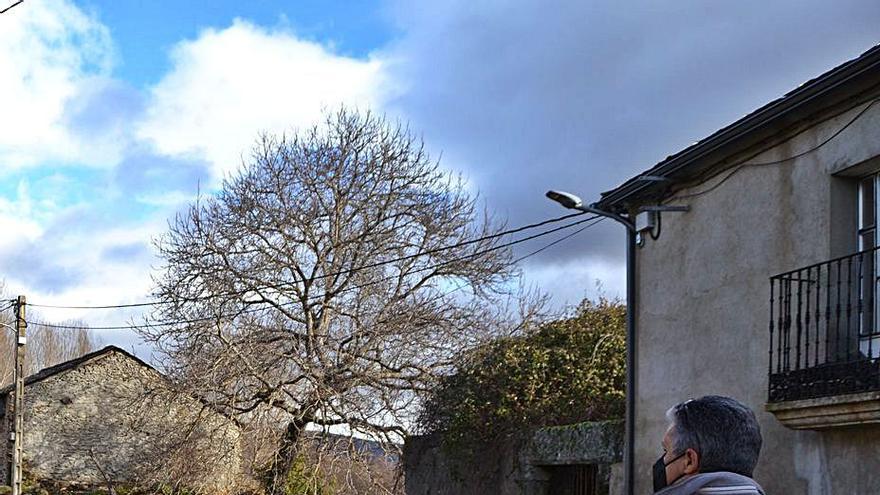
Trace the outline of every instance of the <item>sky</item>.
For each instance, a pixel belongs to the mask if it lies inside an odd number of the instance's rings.
[[[210,2],[27,0],[0,16],[0,230],[0,273],[9,294],[25,294],[32,303],[72,305],[123,304],[147,300],[158,265],[152,242],[198,194],[212,194],[226,175],[236,172],[259,132],[288,132],[317,122],[323,110],[343,105],[372,110],[410,123],[445,169],[462,174],[490,210],[514,227],[565,213],[542,196],[547,189],[566,189],[591,202],[617,184],[820,73],[862,53],[880,41],[880,3],[875,0],[795,0],[723,2],[704,0],[618,2],[607,0],[475,2],[349,1],[214,1]],[[524,281],[549,293],[557,309],[602,292],[612,297],[624,295],[624,231],[606,221],[523,262]],[[93,325],[126,324],[137,311],[59,310],[37,309],[48,320],[79,318]],[[135,338],[127,331],[96,331],[103,341],[131,348]],[[523,246],[520,255],[553,240],[544,238]]]

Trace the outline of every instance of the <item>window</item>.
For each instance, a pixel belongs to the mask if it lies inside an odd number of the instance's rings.
[[[600,492],[597,465],[588,464],[590,465],[575,465],[555,466],[550,469],[550,480],[549,493],[556,495],[595,495]]]
[[[878,203],[878,182],[880,182],[880,174],[874,174],[862,179],[859,184],[858,233],[859,251],[873,251],[865,260],[866,264],[860,290],[860,299],[862,310],[859,328],[859,349],[862,355],[873,358],[880,358],[880,318],[880,302],[876,296],[880,274],[878,270],[878,238],[877,233]]]
[[[860,180],[859,193],[859,229],[858,233],[859,249],[861,251],[867,250],[876,247],[876,207],[877,203],[876,198],[876,185],[878,178],[876,174]]]

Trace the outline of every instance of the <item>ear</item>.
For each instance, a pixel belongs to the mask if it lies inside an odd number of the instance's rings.
[[[700,460],[699,455],[693,448],[688,448],[685,453],[685,464],[683,470],[684,474],[687,475],[695,474],[699,472],[699,468]]]

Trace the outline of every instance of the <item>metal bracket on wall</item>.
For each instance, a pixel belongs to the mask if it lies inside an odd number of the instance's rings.
[[[649,206],[644,206],[640,207],[640,211],[667,212],[687,212],[691,209],[689,205],[653,205]]]
[[[690,210],[690,207],[686,205],[651,205],[640,207],[638,212],[635,217],[636,242],[639,247],[644,246],[646,233],[654,240],[658,240],[662,229],[661,216],[661,212],[686,212]]]

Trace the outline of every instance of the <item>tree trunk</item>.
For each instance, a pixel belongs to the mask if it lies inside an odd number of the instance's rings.
[[[285,495],[285,490],[288,479],[288,475],[294,463],[297,453],[297,443],[302,429],[306,423],[297,421],[291,421],[287,426],[285,433],[282,437],[279,444],[278,450],[273,460],[267,481],[268,485],[267,490],[270,495]]]

